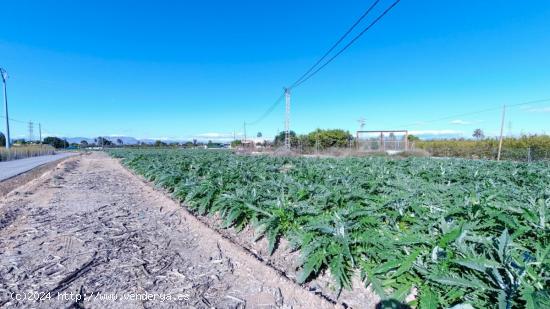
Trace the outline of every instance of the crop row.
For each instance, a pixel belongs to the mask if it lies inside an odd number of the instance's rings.
[[[414,287],[419,295],[409,305],[422,308],[463,307],[503,308],[522,307],[535,308],[550,307],[550,222],[550,166],[546,163],[533,164],[446,159],[413,158],[397,160],[377,157],[333,159],[297,158],[235,155],[229,152],[183,150],[112,150],[111,155],[121,158],[128,167],[171,192],[191,210],[200,215],[219,213],[226,227],[233,227],[239,230],[251,224],[259,235],[268,238],[270,251],[276,250],[279,240],[285,237],[295,250],[300,250],[299,282],[305,282],[326,271],[334,278],[335,289],[351,288],[352,276],[359,274],[364,285],[370,285],[379,296],[404,301]]]

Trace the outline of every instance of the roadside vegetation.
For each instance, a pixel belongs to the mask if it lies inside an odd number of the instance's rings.
[[[198,215],[219,214],[225,226],[241,230],[248,225],[256,229],[257,236],[267,238],[270,252],[276,250],[280,239],[285,238],[301,254],[298,281],[303,283],[327,271],[333,277],[335,289],[352,289],[352,277],[359,276],[364,285],[370,285],[381,298],[402,301],[416,289],[418,295],[409,305],[422,308],[435,308],[461,305],[465,308],[510,308],[515,307],[548,308],[550,303],[550,215],[550,166],[548,162],[526,163],[454,159],[437,160],[426,158],[411,158],[396,160],[380,157],[323,159],[295,157],[251,156],[236,155],[229,152],[156,149],[142,150],[114,149],[109,153],[140,175],[169,191],[187,207]]]
[[[48,145],[15,145],[8,149],[4,147],[0,147],[0,161],[5,161],[14,160],[31,157],[46,155],[50,155],[55,153],[55,149]]]

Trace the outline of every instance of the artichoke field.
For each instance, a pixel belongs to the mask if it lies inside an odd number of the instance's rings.
[[[169,191],[192,211],[200,215],[219,214],[225,227],[233,227],[240,230],[249,225],[256,229],[258,237],[267,237],[270,252],[276,250],[279,240],[285,238],[301,256],[298,280],[303,283],[328,270],[334,281],[335,290],[351,289],[352,276],[358,276],[382,298],[403,301],[415,288],[418,296],[408,305],[420,308],[550,308],[550,166],[548,162],[526,163],[421,158],[393,159],[378,157],[330,159],[258,156],[243,156],[224,151],[172,150],[136,150],[118,149],[110,152],[133,171]]]

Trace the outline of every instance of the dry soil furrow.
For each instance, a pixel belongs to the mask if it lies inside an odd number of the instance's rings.
[[[221,308],[327,308],[334,306],[302,289],[278,274],[183,211],[170,199],[146,185],[104,154],[98,153],[66,160],[53,171],[11,193],[0,200],[0,307],[67,307],[102,308],[109,307],[140,308],[176,307]],[[76,294],[87,296],[83,299],[75,299]],[[39,296],[42,300],[27,299]]]

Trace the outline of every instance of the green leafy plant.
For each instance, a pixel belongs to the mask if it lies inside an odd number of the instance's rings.
[[[365,285],[370,285],[377,294],[388,303],[403,301],[415,290],[417,295],[409,305],[422,308],[546,308],[550,300],[550,225],[549,221],[550,195],[550,167],[548,162],[525,163],[413,158],[397,160],[379,157],[333,159],[293,158],[261,156],[241,156],[222,151],[170,150],[166,149],[146,150],[113,149],[110,153],[136,172],[171,193],[187,207],[199,215],[219,215],[225,227],[233,227],[238,231],[250,225],[256,229],[256,236],[267,238],[269,253],[275,252],[281,238],[287,239],[293,249],[300,251],[298,281],[304,283],[325,272],[333,277],[336,291],[353,288],[351,279],[358,274]]]

